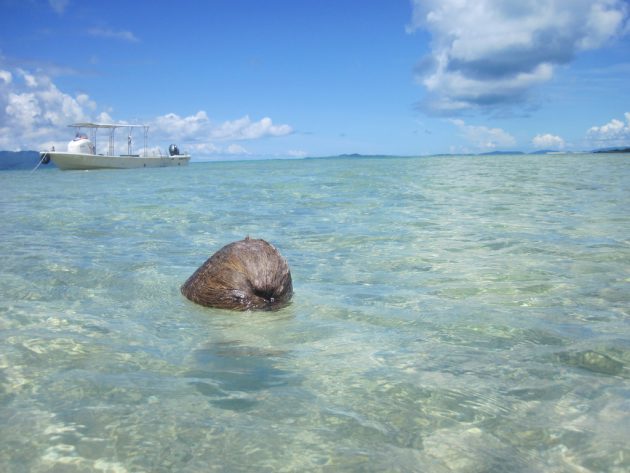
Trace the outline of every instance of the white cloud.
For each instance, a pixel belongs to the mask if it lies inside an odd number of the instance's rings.
[[[109,39],[114,39],[121,40],[129,42],[139,42],[139,40],[133,33],[129,31],[119,30],[115,30],[104,28],[89,28],[88,33],[92,36],[99,37]]]
[[[477,148],[484,151],[495,150],[500,147],[509,147],[516,144],[514,137],[500,128],[491,128],[483,126],[467,125],[462,119],[454,119],[450,122],[458,127],[464,138]]]
[[[265,117],[257,122],[252,122],[248,115],[239,119],[231,121],[227,121],[215,128],[211,129],[211,137],[220,140],[249,140],[256,139],[268,136],[282,136],[290,134],[294,131],[289,125],[274,125],[269,117]]]
[[[587,136],[590,142],[595,146],[630,146],[630,112],[624,113],[625,123],[622,121],[614,118],[609,122],[603,125],[591,127],[587,132]]]
[[[231,144],[227,146],[226,151],[228,154],[237,155],[245,155],[250,154],[244,147],[238,144]]]
[[[208,140],[213,141],[235,141],[254,140],[269,137],[277,137],[290,134],[294,131],[288,124],[274,125],[270,117],[265,117],[258,121],[254,122],[247,116],[235,120],[227,121],[217,125],[213,124],[208,117],[205,111],[200,111],[193,115],[185,117],[172,113],[157,117],[152,124],[153,128],[165,135],[174,139]]]
[[[205,111],[199,111],[194,115],[186,117],[181,117],[173,112],[156,118],[152,124],[152,128],[156,131],[166,136],[176,139],[189,139],[201,135],[207,135],[211,124]]]
[[[186,148],[197,157],[212,156],[239,155],[243,156],[252,155],[249,151],[241,145],[233,143],[226,146],[218,146],[213,143],[210,142],[206,143],[196,143]]]
[[[98,123],[113,123],[114,119],[110,116],[110,114],[104,111],[97,115],[95,122]]]
[[[66,138],[70,136],[66,127],[70,123],[91,121],[103,123],[124,122],[112,118],[110,109],[102,110],[86,93],[69,94],[60,90],[46,74],[21,69],[3,68],[0,60],[0,149],[47,149],[54,144],[57,149],[65,149]],[[248,116],[218,124],[212,122],[205,111],[201,110],[194,114],[183,117],[171,112],[148,121],[153,139],[165,142],[176,142],[195,152],[206,155],[219,154],[251,154],[243,146],[229,142],[248,141],[291,134],[293,130],[288,124],[275,125],[268,116],[254,122]],[[227,143],[218,147],[214,142]]]
[[[564,140],[560,136],[549,134],[538,134],[532,139],[532,143],[535,148],[540,149],[552,149],[556,150],[564,148],[565,144]]]
[[[49,3],[52,9],[59,14],[62,14],[65,10],[69,2],[69,0],[49,0]]]
[[[9,93],[5,110],[8,116],[19,126],[26,129],[32,127],[41,111],[38,101],[33,93],[23,93],[21,94]]]
[[[3,70],[0,70],[0,79],[6,84],[10,84],[12,81],[12,76],[11,72]]]
[[[418,79],[428,92],[425,109],[440,112],[451,112],[507,104],[526,99],[532,88],[552,78],[555,65],[568,64],[579,51],[601,47],[613,38],[628,32],[630,7],[626,0],[534,0],[515,2],[500,0],[413,0],[413,18],[407,30],[411,32],[421,28],[428,30],[432,36],[431,53],[420,61],[416,68]]]
[[[196,155],[203,155],[201,156],[220,154],[222,150],[213,143],[195,143],[189,147],[192,153]]]
[[[627,22],[628,8],[627,3],[607,0],[609,1],[597,1],[592,3],[587,19],[587,24],[585,29],[588,33],[579,41],[578,46],[582,49],[596,49],[605,43],[614,33],[627,33],[623,30],[630,26],[630,22]]]
[[[6,149],[40,149],[46,143],[51,141],[54,131],[72,122],[86,120],[90,117],[87,109],[95,109],[95,104],[86,94],[70,95],[59,90],[48,77],[40,73],[32,73],[17,68],[13,73],[5,70],[0,75],[4,80],[0,81],[0,127],[3,132],[0,136],[0,147]]]
[[[82,106],[86,107],[93,110],[96,109],[96,103],[92,100],[91,100],[87,94],[78,94],[76,97],[77,102]]]
[[[30,74],[23,70],[18,70],[24,81],[29,88],[35,88],[39,85],[37,79],[34,75]],[[43,85],[48,83],[47,78],[43,75],[40,80],[45,84],[41,84]]]

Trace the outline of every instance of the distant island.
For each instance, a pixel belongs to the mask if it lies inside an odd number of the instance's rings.
[[[610,148],[594,150],[593,153],[630,153],[630,147],[620,147],[616,148]]]
[[[0,151],[0,170],[17,170],[34,169],[39,162],[40,156],[38,151]],[[51,162],[48,166],[55,166]]]
[[[498,156],[521,155],[541,155],[568,154],[603,153],[630,153],[630,147],[617,147],[615,148],[605,148],[588,151],[565,151],[550,149],[537,150],[528,153],[516,150],[498,150],[480,153],[441,153],[429,155],[420,155],[423,157],[437,157],[460,156],[466,155],[471,156]],[[410,156],[384,155],[366,155],[358,153],[351,153],[349,154],[342,154],[334,156],[322,157],[311,159],[332,158],[375,158],[394,157],[398,158],[403,157],[412,157]]]
[[[493,151],[489,152],[480,153],[477,155],[484,156],[507,155],[518,155],[525,154],[524,152],[518,151]]]

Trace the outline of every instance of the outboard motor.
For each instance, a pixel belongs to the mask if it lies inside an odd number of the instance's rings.
[[[169,147],[169,152],[170,156],[176,156],[180,154],[179,150],[176,144],[171,144]]]

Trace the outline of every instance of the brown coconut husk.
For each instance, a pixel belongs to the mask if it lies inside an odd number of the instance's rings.
[[[293,293],[291,274],[288,264],[276,248],[264,240],[247,238],[228,244],[212,255],[181,287],[182,294],[190,300],[203,306],[243,311],[248,310],[276,310],[285,306],[289,303]]]

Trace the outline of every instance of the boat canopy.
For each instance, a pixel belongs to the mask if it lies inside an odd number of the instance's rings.
[[[82,122],[77,123],[68,125],[68,127],[81,128],[105,128],[109,129],[116,128],[148,128],[148,125],[139,124],[141,125],[133,124],[112,124],[102,123]]]
[[[128,128],[128,154],[131,155],[133,153],[132,148],[132,132],[134,128],[142,128],[144,135],[144,150],[143,155],[147,156],[148,131],[149,127],[148,125],[120,124],[96,123],[90,122],[81,122],[72,124],[67,127],[78,128],[76,129],[85,128],[90,129],[91,139],[95,150],[96,146],[96,131],[99,129],[105,129],[109,130],[108,156],[115,156],[115,131],[119,128]]]

